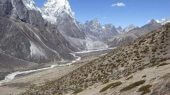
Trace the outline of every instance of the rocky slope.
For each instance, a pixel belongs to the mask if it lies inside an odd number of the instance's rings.
[[[70,53],[78,50],[78,48],[74,47],[70,43],[64,36],[61,32],[64,31],[70,31],[68,30],[62,30],[56,25],[49,22],[45,20],[44,19],[42,15],[41,10],[35,6],[34,1],[30,0],[0,0],[0,17],[1,23],[0,21],[1,26],[0,33],[1,38],[0,39],[0,49],[5,53],[15,57],[29,61],[41,63],[42,62],[47,62],[56,60],[67,59],[73,59],[73,56],[68,53]],[[72,25],[72,23],[68,24],[69,25]],[[62,25],[66,27],[67,25]],[[64,20],[64,18],[61,19]]]
[[[114,50],[108,54],[103,56],[100,58],[92,61],[65,76],[64,76],[59,79],[58,80],[49,82],[44,85],[40,86],[34,86],[24,93],[21,95],[65,95],[69,93],[75,95],[73,94],[78,94],[82,92],[86,89],[86,90],[90,89],[91,86],[93,91],[88,93],[88,95],[93,95],[94,91],[94,93],[99,93],[94,95],[104,95],[108,93],[104,93],[109,87],[109,89],[113,89],[115,87],[120,85],[124,85],[116,91],[113,95],[127,95],[124,93],[129,92],[131,92],[131,95],[143,95],[147,93],[147,94],[152,95],[168,95],[170,90],[169,85],[169,76],[168,67],[165,71],[165,66],[169,66],[170,56],[170,24],[167,24],[161,28],[158,29],[139,38],[132,44],[120,47]],[[105,88],[104,88],[97,92],[95,92],[96,85],[102,85],[106,83],[108,83],[108,82],[113,84],[111,84]],[[155,70],[157,74],[161,76],[154,75],[152,78],[147,79],[150,73],[154,72],[154,70]],[[120,79],[122,78],[127,78],[127,84],[123,82],[119,81],[114,83],[112,82]],[[133,79],[133,74],[135,74],[134,77],[137,77],[133,83],[128,83],[128,80]],[[149,72],[148,73],[147,75],[141,75],[139,74],[145,71],[145,70]],[[137,92],[133,89],[137,87],[140,87],[138,91]],[[139,77],[139,76],[145,78],[138,81]],[[159,71],[164,68],[165,72]],[[110,92],[109,91],[108,95],[112,95]],[[109,90],[113,93],[114,90]],[[158,70],[156,70],[153,68],[158,68]],[[153,84],[148,84],[148,83],[152,83]],[[152,71],[148,71],[148,69],[150,70]],[[161,89],[157,89],[160,88],[161,86]]]

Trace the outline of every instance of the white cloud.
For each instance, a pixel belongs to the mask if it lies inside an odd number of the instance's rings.
[[[112,7],[125,7],[127,5],[125,3],[121,2],[116,2],[118,3],[114,3],[113,2]]]

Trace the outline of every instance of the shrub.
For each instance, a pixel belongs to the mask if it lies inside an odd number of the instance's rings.
[[[151,92],[150,87],[151,89],[152,85],[147,85],[140,87],[138,91],[138,92],[142,92],[142,94],[140,95],[143,95]]]
[[[143,75],[142,78],[145,78],[146,76],[147,75]]]
[[[110,88],[114,88],[122,84],[122,83],[123,82],[119,81],[117,82],[116,82],[109,84],[105,87],[100,90],[99,92],[103,92],[109,89]]]
[[[134,77],[132,75],[127,78],[125,79],[128,80],[133,78]]]
[[[162,63],[157,66],[157,67],[166,66],[164,65],[169,65],[169,63]]]
[[[80,88],[76,88],[78,89],[75,89],[73,94],[77,94],[83,91],[84,90]]]
[[[145,80],[142,80],[138,81],[129,85],[128,86],[123,88],[123,89],[120,90],[121,92],[130,90],[140,85],[145,83]]]

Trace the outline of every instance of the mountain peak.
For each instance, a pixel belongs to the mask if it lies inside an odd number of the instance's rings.
[[[94,19],[93,19],[89,21],[85,22],[87,23],[96,24],[100,24],[99,20],[96,18]]]
[[[157,21],[154,19],[153,19],[149,21],[149,24],[157,24]]]
[[[124,32],[128,32],[138,27],[132,24],[124,28]]]
[[[45,2],[43,9],[42,7],[42,11],[44,19],[49,20],[47,21],[54,22],[55,23],[57,19],[57,17],[61,15],[63,13],[65,13],[71,16],[72,18],[73,16],[73,12],[72,11],[68,0],[47,0],[46,4]]]

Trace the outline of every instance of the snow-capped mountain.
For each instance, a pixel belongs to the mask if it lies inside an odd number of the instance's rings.
[[[128,32],[138,27],[132,24],[128,26],[123,29],[124,32]]]
[[[47,2],[45,3],[43,8],[41,9],[43,18],[51,22],[52,23],[56,23],[59,16],[61,16],[65,14],[70,15],[68,16],[73,17],[73,13],[69,4],[68,0],[47,0]]]
[[[118,32],[114,25],[110,24],[103,25],[96,19],[88,21],[84,24],[78,24],[76,20],[69,4],[69,0],[47,0],[42,9],[36,7],[34,0],[0,0],[0,20],[2,25],[0,25],[2,29],[0,31],[0,36],[3,35],[3,37],[0,37],[1,40],[0,45],[0,51],[4,51],[7,54],[22,59],[35,62],[50,61],[56,59],[60,60],[62,58],[66,58],[68,59],[73,58],[68,54],[79,50],[91,49],[106,48],[109,46],[108,45],[107,41],[112,38],[116,36],[120,35],[121,27]],[[160,25],[156,21],[152,20],[150,23],[140,28],[136,29],[135,30],[133,25],[124,30],[127,31],[134,29],[131,33],[138,36],[140,34],[147,31],[147,32],[152,30],[158,27]],[[120,42],[117,38],[116,41],[118,40],[118,44]],[[9,45],[13,45],[10,48]]]
[[[108,46],[106,42],[104,42],[111,38],[119,34],[116,29],[114,25],[110,24],[108,24],[102,25],[99,21],[98,19],[92,19],[94,20],[87,21],[83,24],[79,23],[79,26],[82,32],[83,31],[85,33],[86,37],[85,44],[86,42],[86,49],[88,50],[101,49],[106,48],[104,49],[108,48]]]
[[[117,32],[120,34],[124,33],[123,32],[123,28],[120,26],[116,28]]]
[[[76,20],[72,11],[68,0],[46,0],[48,1],[44,4],[43,8],[41,8],[42,17],[50,23],[56,25],[57,27],[58,32],[59,32],[64,36],[66,40],[68,40],[71,45],[74,46],[80,50],[84,49],[85,45],[84,47],[83,44],[82,40],[85,40],[85,34],[81,31],[80,30],[80,29],[77,24]]]
[[[112,47],[116,47],[121,45],[125,45],[142,36],[143,35],[144,35],[150,32],[160,28],[161,26],[161,24],[156,22],[156,20],[152,19],[154,20],[150,20],[148,23],[141,27],[137,27],[133,28],[127,32],[123,32],[123,33],[116,36],[108,40],[108,45]]]
[[[42,15],[41,10],[35,6],[35,2],[32,0],[0,0],[0,11],[0,26],[1,24],[0,34],[1,38],[0,39],[0,51],[2,51],[6,54],[21,59],[33,62],[47,62],[57,60],[74,58],[69,53],[79,50],[77,48],[72,46],[70,42],[64,37],[61,32],[67,30],[62,30],[62,28],[54,24],[52,24],[43,19]],[[74,28],[71,23],[72,19],[67,25],[70,25],[69,29],[67,31],[71,31],[69,30]],[[63,24],[62,23],[63,27],[68,27]],[[76,28],[74,32],[77,32]],[[63,18],[60,20],[64,20]]]
[[[138,28],[138,27],[132,24],[130,25],[126,26],[128,27],[123,28],[120,26],[116,28],[116,29],[119,34],[123,34],[128,32],[136,28]]]
[[[92,19],[94,20],[88,21],[85,23],[83,28],[85,28],[81,30],[87,35],[90,35],[95,37],[100,40],[102,40],[109,39],[109,38],[114,36],[118,34],[118,33],[114,25],[110,24],[107,24],[103,25],[96,19]]]
[[[163,25],[168,24],[166,23],[170,23],[170,19],[163,19],[159,20],[156,20],[158,24],[159,23]]]

